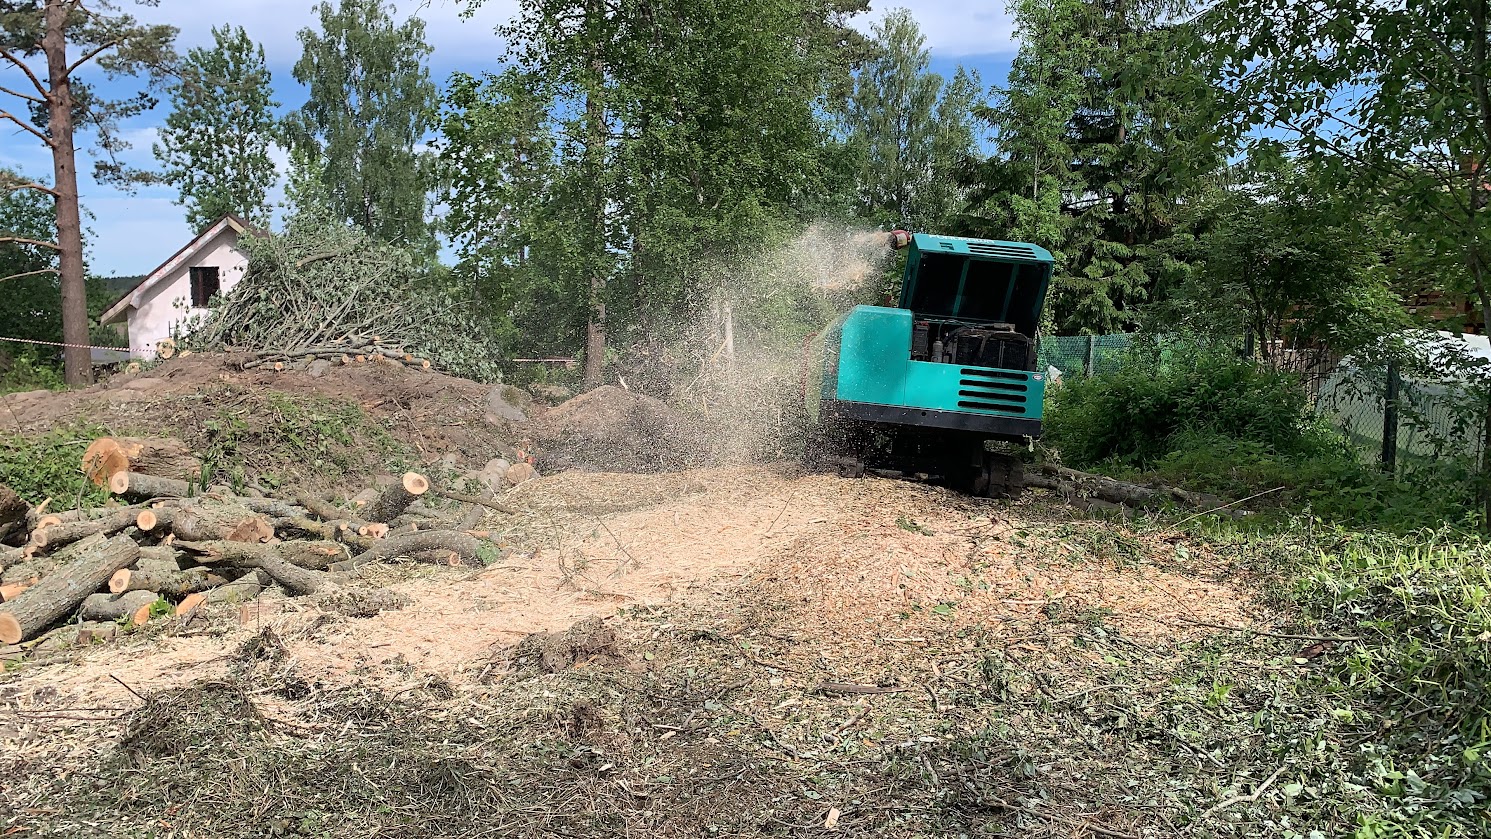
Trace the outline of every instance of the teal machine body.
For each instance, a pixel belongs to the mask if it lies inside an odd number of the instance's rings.
[[[971,477],[975,490],[985,494],[1006,493],[1019,468],[989,455],[988,441],[1024,441],[1041,435],[1045,377],[1036,367],[1036,336],[1054,265],[1051,253],[1033,244],[919,234],[906,236],[907,262],[898,306],[857,306],[813,339],[804,396],[809,418],[847,449],[916,472],[939,468],[945,477]]]

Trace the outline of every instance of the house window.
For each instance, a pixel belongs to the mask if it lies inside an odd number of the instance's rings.
[[[218,267],[191,267],[190,274],[191,303],[193,308],[206,308],[211,297],[218,293],[220,287],[219,272]]]

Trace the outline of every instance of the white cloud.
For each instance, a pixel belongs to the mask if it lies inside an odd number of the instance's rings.
[[[860,18],[856,26],[867,33],[871,24],[892,9],[900,7],[908,8],[923,30],[929,47],[934,54],[949,57],[1011,53],[1017,48],[1013,32],[1013,21],[1000,0],[872,0],[870,15]]]
[[[297,33],[304,28],[317,26],[319,19],[311,0],[253,0],[229,5],[195,2],[191,0],[166,0],[156,7],[140,6],[133,13],[143,21],[173,25],[181,29],[177,47],[183,51],[194,46],[211,44],[211,27],[229,24],[245,27],[250,36],[263,44],[270,64],[281,67],[293,64],[301,54]],[[395,4],[401,19],[415,14],[426,22],[426,36],[443,63],[473,60],[490,61],[502,53],[493,29],[509,18],[516,7],[516,0],[487,0],[470,19],[461,17],[467,5],[463,0],[399,0]]]

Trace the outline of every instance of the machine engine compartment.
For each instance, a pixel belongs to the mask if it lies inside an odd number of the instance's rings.
[[[1010,323],[987,323],[973,324],[952,320],[917,319],[913,323],[911,354],[913,360],[1012,370],[1034,370],[1036,361],[1034,342]]]

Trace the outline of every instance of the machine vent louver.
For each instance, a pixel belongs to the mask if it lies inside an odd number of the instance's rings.
[[[971,241],[966,244],[971,252],[991,256],[1007,258],[1032,260],[1036,258],[1035,252],[1027,247],[999,245],[983,242]]]
[[[1005,414],[1024,415],[1029,387],[1028,380],[1024,375],[1010,372],[964,368],[959,382],[958,403],[960,408]]]

